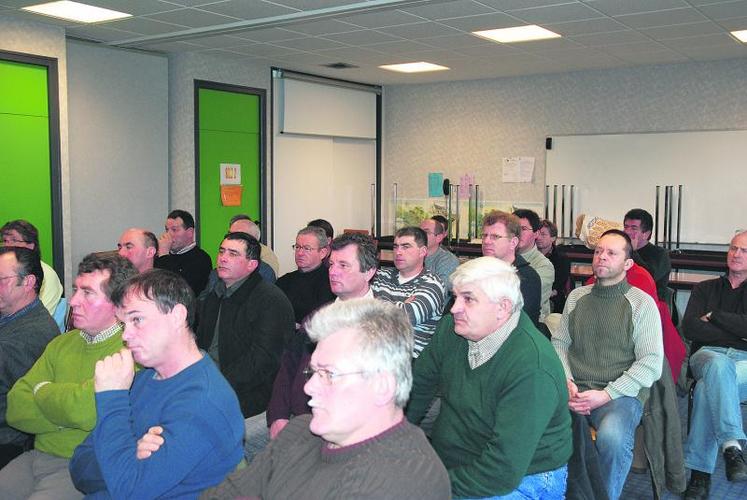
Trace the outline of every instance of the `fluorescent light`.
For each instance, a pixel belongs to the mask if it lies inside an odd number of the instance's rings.
[[[744,43],[747,43],[747,30],[741,30],[737,31],[733,31],[730,33],[740,41]]]
[[[379,68],[392,71],[407,73],[409,73],[449,70],[450,68],[440,65],[421,61],[421,62],[404,63],[400,64],[382,65]]]
[[[84,23],[93,23],[130,17],[133,15],[125,13],[72,1],[56,1],[52,2],[25,7],[21,9],[27,11],[52,17]]]
[[[477,31],[473,32],[474,35],[494,41],[505,43],[511,43],[547,39],[558,38],[562,36],[558,34],[536,25],[523,26],[499,29]]]

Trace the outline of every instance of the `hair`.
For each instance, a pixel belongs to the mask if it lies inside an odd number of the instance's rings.
[[[542,219],[540,223],[540,228],[544,227],[548,229],[548,231],[552,237],[557,237],[558,233],[558,232],[556,224],[551,221],[547,219]]]
[[[537,213],[532,210],[528,209],[517,209],[513,211],[513,215],[514,215],[520,219],[523,218],[527,219],[533,231],[537,231],[541,228],[541,223],[540,218]]]
[[[448,225],[448,220],[444,216],[440,215],[434,215],[429,219],[436,222],[435,230],[435,234],[438,235],[443,233],[447,231]]]
[[[184,278],[173,272],[162,269],[151,269],[130,278],[113,292],[111,300],[117,307],[121,307],[126,296],[133,295],[154,302],[159,311],[164,314],[169,314],[178,303],[186,307],[187,313],[187,325],[192,325],[195,314],[195,297],[193,291]]]
[[[245,244],[245,255],[248,260],[255,260],[259,261],[260,259],[261,248],[258,240],[248,233],[240,232],[229,232],[224,236],[224,240],[239,241],[243,241]]]
[[[493,210],[484,216],[483,221],[483,228],[487,226],[491,226],[497,223],[502,223],[505,227],[509,237],[519,237],[521,230],[521,224],[518,217],[509,213],[497,210]]]
[[[624,216],[624,220],[640,220],[641,229],[644,233],[653,230],[653,219],[651,214],[647,211],[643,209],[639,208],[635,208],[628,211]]]
[[[601,235],[600,239],[607,235],[617,235],[621,237],[625,240],[625,246],[624,250],[626,259],[630,259],[633,258],[633,250],[632,243],[630,238],[624,231],[617,229],[609,229]]]
[[[399,238],[409,236],[413,237],[417,246],[422,247],[427,246],[427,234],[421,228],[413,226],[407,226],[400,229],[396,231],[394,238]]]
[[[496,303],[506,297],[513,305],[512,313],[518,311],[523,307],[524,300],[520,288],[520,281],[516,269],[502,260],[491,257],[479,257],[468,261],[458,267],[450,276],[450,281],[453,287],[457,288],[467,284],[476,284],[487,296],[491,302]]]
[[[393,304],[373,299],[352,299],[331,304],[319,310],[305,325],[306,330],[312,340],[318,342],[330,335],[345,329],[352,329],[360,347],[359,352],[347,353],[362,369],[369,373],[389,372],[394,376],[396,384],[394,402],[396,406],[402,408],[406,405],[412,385],[412,370],[413,330],[405,312]]]
[[[249,223],[250,230],[249,234],[253,235],[258,241],[261,236],[261,231],[258,224],[250,218],[250,216],[246,214],[237,214],[232,217],[229,222],[229,227],[235,223],[241,221],[248,221]]]
[[[102,282],[101,289],[109,300],[113,302],[112,297],[120,287],[124,285],[126,281],[137,274],[137,271],[130,261],[118,255],[105,255],[92,253],[85,256],[78,266],[78,275],[92,273],[96,271],[109,271],[110,275],[106,281]]]
[[[146,248],[155,248],[157,253],[159,246],[158,240],[154,233],[146,230],[142,230],[143,241]]]
[[[0,230],[0,235],[13,230],[17,231],[22,238],[24,242],[34,245],[34,250],[41,255],[39,241],[38,231],[36,227],[26,220],[19,219],[17,220],[12,220],[5,223]]]
[[[310,225],[298,231],[297,236],[306,235],[312,235],[316,238],[319,248],[323,248],[329,246],[330,239],[324,229],[318,226],[312,226]]]
[[[328,239],[331,240],[334,238],[334,230],[332,225],[327,220],[323,219],[315,219],[309,222],[308,222],[307,226],[312,227],[317,227],[323,229]]]
[[[365,272],[369,270],[378,268],[378,259],[376,245],[371,236],[357,233],[345,233],[332,240],[330,245],[331,251],[341,250],[349,245],[355,245],[360,272]]]
[[[29,275],[33,275],[35,278],[34,292],[38,295],[42,286],[43,278],[43,271],[39,254],[35,251],[24,247],[0,247],[0,255],[13,253],[17,262],[15,269],[17,276],[16,284],[20,285],[23,279]]]
[[[180,218],[183,222],[183,226],[185,230],[195,227],[195,222],[193,216],[189,212],[179,209],[177,209],[170,212],[167,217],[169,219],[175,219]]]

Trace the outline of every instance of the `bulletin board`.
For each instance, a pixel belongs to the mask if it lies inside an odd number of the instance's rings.
[[[215,260],[218,247],[227,231],[231,217],[240,213],[246,214],[256,221],[262,218],[264,204],[263,195],[263,183],[265,112],[265,90],[249,88],[203,81],[195,81],[195,125],[196,163],[197,227],[199,244]],[[235,183],[232,175],[236,175],[236,166],[239,166],[240,183]],[[221,180],[221,170],[224,174],[223,184]],[[225,178],[228,171],[230,179]],[[236,195],[240,189],[240,198]]]

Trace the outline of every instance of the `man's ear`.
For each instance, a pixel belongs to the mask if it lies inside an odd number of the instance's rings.
[[[185,305],[179,303],[174,305],[169,315],[173,320],[175,325],[180,326],[187,323],[187,310]]]
[[[373,389],[374,397],[374,401],[377,406],[385,406],[389,404],[394,400],[396,389],[396,382],[393,374],[389,372],[383,372],[372,375],[371,382]]]
[[[632,267],[634,263],[633,259],[626,259],[626,260],[624,263],[624,270],[627,272]]]
[[[24,277],[23,282],[22,280],[23,285],[28,286],[31,290],[35,287],[37,280],[36,276],[32,274],[29,274]]]
[[[326,247],[320,248],[320,254],[322,254],[322,260],[326,259],[329,255],[330,254],[330,250],[329,246],[324,246]]]
[[[157,248],[155,247],[147,247],[146,252],[146,256],[149,258],[153,258],[156,256],[157,252]]]

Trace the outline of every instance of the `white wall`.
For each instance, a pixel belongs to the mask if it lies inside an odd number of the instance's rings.
[[[387,87],[384,95],[383,194],[388,197],[393,181],[399,184],[399,198],[425,198],[427,172],[440,171],[454,180],[467,171],[476,173],[476,181],[491,199],[522,201],[544,201],[545,136],[557,135],[697,130],[747,129],[747,93],[743,90],[747,77],[747,58],[713,62],[663,65],[462,82]],[[533,184],[501,184],[500,161],[503,156],[521,156],[536,157],[535,175]],[[382,202],[383,220],[390,221],[389,204],[386,197]]]
[[[168,204],[168,63],[166,57],[78,42],[69,41],[67,45],[69,123],[70,131],[70,187],[72,230],[72,263],[74,268],[88,252],[115,249],[118,238],[124,229],[135,226],[148,228],[158,234],[162,231]]]

